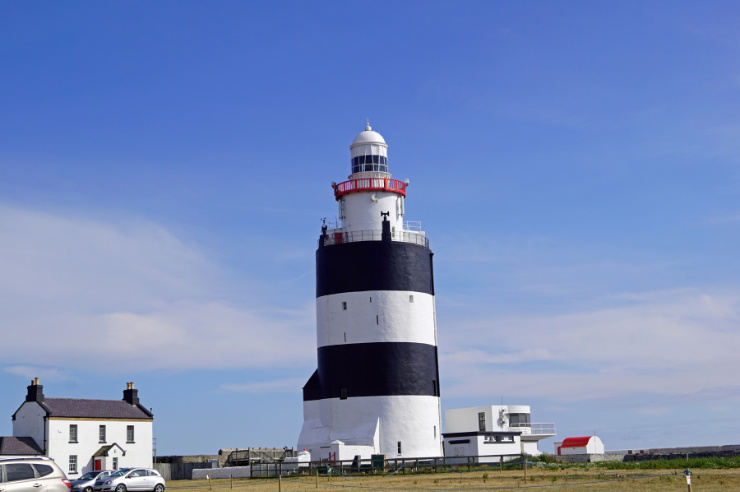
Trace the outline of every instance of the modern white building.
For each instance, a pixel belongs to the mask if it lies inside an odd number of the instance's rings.
[[[114,469],[130,466],[152,467],[153,458],[152,433],[153,414],[139,402],[138,393],[133,383],[128,383],[122,400],[99,400],[56,398],[46,398],[36,377],[29,386],[25,401],[13,415],[13,438],[8,442],[13,444],[16,451],[24,449],[21,445],[25,442],[25,452],[15,454],[39,454],[52,457],[72,479],[91,470]]]
[[[323,227],[316,254],[316,292],[318,367],[303,388],[304,422],[297,448],[309,452],[312,460],[350,460],[357,455],[366,458],[382,453],[387,458],[436,457],[442,456],[441,417],[432,255],[427,238],[419,223],[405,222],[405,201],[408,181],[393,180],[388,170],[388,146],[382,136],[368,125],[351,143],[351,172],[347,181],[331,184],[337,205],[339,224]]]
[[[527,454],[535,456],[541,454],[538,448],[538,441],[555,435],[555,426],[551,423],[530,423],[530,405],[493,405],[487,406],[445,410],[445,421],[444,445],[446,457],[463,456],[477,457],[478,462],[497,462],[500,456]]]

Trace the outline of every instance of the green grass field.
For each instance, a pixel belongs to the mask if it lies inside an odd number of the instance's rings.
[[[547,469],[537,468],[527,470],[526,479],[523,470],[506,470],[502,472],[497,470],[410,475],[342,477],[295,477],[278,479],[254,479],[214,480],[174,481],[168,482],[168,489],[196,492],[202,492],[235,490],[241,492],[276,492],[374,490],[501,490],[524,489],[560,491],[644,491],[648,492],[689,490],[682,469],[641,469],[609,470],[604,467],[584,466],[561,469],[557,467]],[[697,469],[692,471],[692,492],[740,490],[740,469]]]

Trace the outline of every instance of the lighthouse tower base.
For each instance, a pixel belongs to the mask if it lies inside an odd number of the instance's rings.
[[[437,457],[442,455],[437,398],[425,396],[395,396],[391,397],[370,397],[346,399],[329,399],[304,402],[304,423],[298,442],[298,448],[311,452],[311,461],[328,460],[352,460],[356,455],[368,460],[373,454],[382,454],[389,458],[406,458]]]

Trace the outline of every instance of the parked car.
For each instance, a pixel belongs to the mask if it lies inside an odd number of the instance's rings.
[[[38,456],[30,457],[6,457],[0,456],[0,491],[5,492],[69,492],[70,482],[57,464],[51,458]]]
[[[91,471],[72,481],[71,484],[71,488],[72,492],[93,492],[95,481],[106,478],[115,472],[115,470],[99,470],[97,471]]]
[[[94,488],[94,492],[110,492],[143,491],[164,492],[165,488],[165,480],[156,470],[145,468],[129,468],[122,469],[102,479],[96,480]]]

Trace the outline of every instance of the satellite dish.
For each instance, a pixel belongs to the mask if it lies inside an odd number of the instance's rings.
[[[373,193],[371,196],[371,198],[372,202],[377,203],[378,201],[378,199],[377,194]]]

